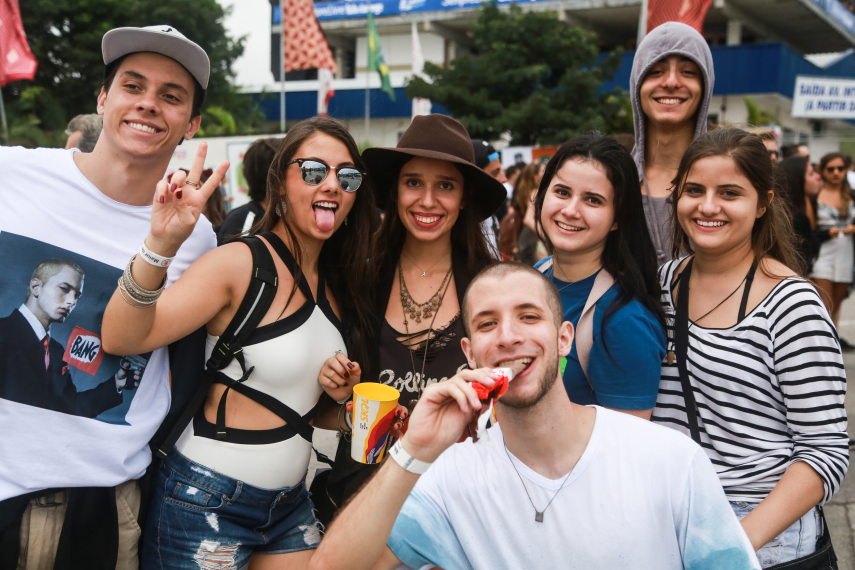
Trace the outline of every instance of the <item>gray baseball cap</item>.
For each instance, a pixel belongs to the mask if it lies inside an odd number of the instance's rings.
[[[141,28],[135,27],[115,28],[104,35],[102,42],[102,52],[104,63],[108,65],[119,58],[132,53],[143,52],[153,52],[172,58],[186,68],[191,75],[197,80],[203,89],[207,89],[210,73],[210,62],[207,54],[200,46],[188,39],[172,26],[164,25],[158,25]]]

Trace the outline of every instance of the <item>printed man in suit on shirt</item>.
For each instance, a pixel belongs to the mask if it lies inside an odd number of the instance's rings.
[[[135,388],[139,384],[140,370],[129,372],[134,377],[128,382],[128,370],[120,369],[112,378],[89,390],[79,392],[70,375],[68,363],[64,360],[65,348],[49,334],[51,324],[64,322],[75,308],[83,291],[84,273],[81,267],[72,261],[61,259],[48,259],[38,265],[31,277],[25,302],[8,316],[0,319],[0,398],[24,404],[80,416],[93,418],[123,402],[122,390]]]

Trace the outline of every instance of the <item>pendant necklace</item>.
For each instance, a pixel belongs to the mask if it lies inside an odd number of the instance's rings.
[[[410,295],[406,287],[401,266],[399,263],[399,281],[401,296],[401,303],[404,314],[405,331],[409,341],[410,337],[407,314],[409,313],[411,318],[415,318],[416,322],[421,322],[421,318],[432,317],[427,333],[420,377],[414,378],[417,391],[417,397],[409,401],[406,407],[411,415],[421,396],[421,382],[424,377],[424,373],[430,340],[435,320],[451,281],[452,268],[450,267],[437,292],[425,303],[420,304],[415,302]],[[416,374],[416,368],[413,356],[413,350],[408,344],[407,349],[410,357],[414,377]],[[422,307],[426,308],[422,314]]]
[[[421,277],[427,277],[426,273],[435,267],[443,259],[441,258],[439,259],[430,266],[427,270],[423,270],[420,266],[417,265],[413,259],[406,255],[401,254],[420,271],[422,272]]]
[[[509,460],[509,461],[520,479],[529,500],[535,511],[535,522],[542,523],[544,519],[544,514],[545,512],[557,496],[564,487],[566,483],[573,471],[572,469],[565,477],[560,487],[554,494],[552,498],[542,511],[538,511],[537,507],[534,505],[524,481],[514,463],[510,455],[503,438],[503,445]]]

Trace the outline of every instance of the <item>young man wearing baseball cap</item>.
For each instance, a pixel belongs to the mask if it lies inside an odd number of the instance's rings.
[[[97,112],[103,116],[103,131],[92,153],[61,149],[0,148],[0,200],[0,261],[5,269],[0,281],[0,318],[17,311],[32,325],[15,344],[23,347],[15,357],[37,363],[25,368],[18,361],[0,371],[6,382],[35,386],[29,393],[45,393],[44,402],[0,400],[0,568],[137,568],[138,517],[140,502],[139,480],[152,460],[147,444],[166,414],[170,404],[169,359],[166,349],[124,358],[102,353],[100,338],[100,319],[129,257],[139,251],[135,263],[153,263],[169,267],[165,286],[174,281],[196,258],[216,246],[211,224],[202,220],[174,258],[159,257],[155,244],[142,244],[149,231],[152,199],[177,145],[193,136],[200,126],[200,110],[210,73],[209,59],[203,49],[170,26],[113,29],[103,37],[102,50],[106,67],[104,85],[97,99]],[[141,381],[115,384],[117,404],[93,418],[69,413],[53,404],[64,396],[104,388],[105,379],[119,369]],[[76,264],[86,276],[80,282],[47,288],[29,272],[45,259]],[[199,179],[207,149],[202,145],[190,174],[178,173],[172,182],[176,199],[192,204],[201,193]],[[20,301],[28,288],[32,295],[55,295],[45,306],[57,306],[58,316],[46,327]],[[228,164],[222,164],[206,184],[218,184]],[[69,375],[74,384],[61,387],[51,379]],[[48,354],[48,346],[66,346],[65,355]]]

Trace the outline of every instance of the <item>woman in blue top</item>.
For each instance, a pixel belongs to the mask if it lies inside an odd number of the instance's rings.
[[[592,307],[592,339],[586,375],[577,353],[577,344],[591,338],[591,333],[578,333],[570,354],[562,363],[563,380],[571,400],[579,405],[597,404],[649,419],[656,402],[662,362],[666,354],[664,316],[659,303],[660,287],[658,282],[656,254],[645,221],[641,199],[637,189],[638,172],[630,154],[616,141],[596,131],[576,138],[562,146],[547,166],[535,199],[536,216],[539,232],[552,255],[535,265],[553,280],[561,295],[565,319],[577,328],[584,308],[597,280],[606,290]],[[597,279],[602,270],[608,273]]]

